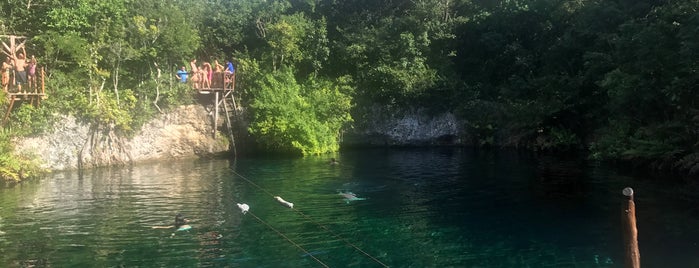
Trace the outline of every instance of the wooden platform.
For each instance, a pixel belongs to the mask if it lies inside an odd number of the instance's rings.
[[[39,107],[42,100],[46,99],[48,97],[46,93],[45,86],[45,71],[42,66],[39,70],[37,79],[36,83],[38,83],[34,88],[30,88],[28,84],[23,85],[23,91],[19,92],[12,92],[18,90],[14,83],[6,93],[8,101],[8,107],[5,114],[3,118],[2,125],[5,125],[14,107],[16,102],[28,102],[35,107]]]
[[[8,107],[3,119],[2,124],[6,124],[8,119],[11,112],[17,102],[28,102],[35,107],[39,107],[41,100],[47,99],[47,95],[45,93],[37,92],[11,92],[7,94],[8,102]]]
[[[232,119],[238,112],[238,107],[233,93],[235,88],[235,74],[215,73],[211,82],[210,87],[194,88],[201,95],[213,95],[213,103],[214,107],[213,118],[213,135],[216,136],[216,129],[218,125],[219,118],[219,114],[222,113],[227,127],[232,147],[233,154],[237,155],[232,125]]]

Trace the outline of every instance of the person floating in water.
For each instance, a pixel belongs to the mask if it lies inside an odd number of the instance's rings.
[[[343,197],[345,202],[348,204],[353,201],[357,201],[366,200],[366,198],[362,198],[358,197],[352,192],[346,191],[344,191],[339,193],[339,195]]]
[[[335,158],[331,158],[330,162],[328,163],[331,165],[339,165],[339,163]]]
[[[175,216],[175,220],[174,225],[160,226],[154,226],[151,228],[156,229],[167,229],[172,228],[174,227],[176,231],[181,231],[188,230],[192,228],[191,225],[188,224],[190,220],[186,218],[180,213],[179,213]]]

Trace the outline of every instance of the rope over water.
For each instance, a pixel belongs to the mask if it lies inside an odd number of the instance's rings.
[[[331,234],[335,237],[341,240],[358,251],[374,261],[384,267],[390,267],[360,248],[338,234],[323,225],[319,223],[314,220],[309,216],[297,209],[292,207],[291,209],[295,211],[305,218],[309,221],[317,225]],[[237,172],[231,168],[231,171],[236,175],[243,179],[260,190],[266,193],[274,198],[276,196],[268,191]],[[303,250],[298,244],[295,245]],[[283,236],[279,231],[276,232]],[[290,242],[295,243],[287,238]],[[273,227],[267,225],[271,228]]]
[[[305,253],[305,255],[309,256],[315,260],[320,264],[325,267],[330,267],[324,263],[320,260],[314,256],[308,251],[298,244],[276,229],[264,221],[262,220],[253,213],[248,211],[247,213],[256,219],[261,223],[265,225],[269,228],[276,232],[279,235],[300,249]]]
[[[305,255],[309,256],[312,258],[324,267],[330,267],[324,263],[320,260],[314,256],[308,251],[300,245],[296,243],[278,230],[269,224],[258,217],[253,213],[249,211],[250,206],[244,203],[237,203],[238,207],[241,209],[241,213],[244,215],[250,214],[253,217],[258,221],[272,230],[292,244],[300,249],[305,253]]]

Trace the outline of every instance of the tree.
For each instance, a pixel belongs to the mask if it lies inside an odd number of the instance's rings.
[[[339,140],[342,128],[352,120],[349,111],[351,107],[350,87],[346,85],[347,81],[343,79],[335,83],[325,80],[310,78],[306,84],[298,84],[291,69],[286,69],[266,74],[259,80],[258,87],[254,89],[254,99],[250,106],[253,116],[249,131],[256,136],[259,144],[267,150],[286,152],[305,155],[332,152],[339,149]]]

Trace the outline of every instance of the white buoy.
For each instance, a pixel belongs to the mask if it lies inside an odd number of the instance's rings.
[[[249,209],[249,205],[245,204],[243,204],[237,203],[237,205],[241,210],[242,213],[245,214],[247,213]]]
[[[290,208],[294,208],[293,207],[294,204],[290,202],[286,201],[280,197],[279,196],[275,196],[274,198],[283,205]]]

